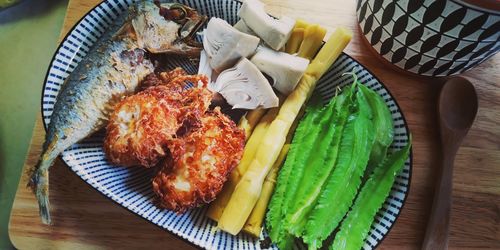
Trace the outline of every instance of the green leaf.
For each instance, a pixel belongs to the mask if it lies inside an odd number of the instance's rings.
[[[370,177],[361,190],[351,210],[348,214],[346,218],[342,223],[340,230],[336,235],[333,243],[329,248],[333,250],[349,249],[356,250],[360,249],[363,245],[377,212],[379,211],[390,192],[397,174],[403,169],[405,161],[408,159],[411,145],[411,137],[409,143],[401,150],[396,152],[389,156],[380,164],[376,167]]]
[[[344,127],[353,105],[351,98],[352,90],[350,87],[342,94],[334,98],[324,110],[319,128],[321,132],[317,134],[315,144],[312,148],[314,153],[309,155],[307,167],[299,184],[300,188],[295,196],[294,200],[286,220],[285,225],[288,232],[296,236],[301,236],[308,214],[315,205],[322,188],[334,166],[337,158],[341,137]]]
[[[356,92],[356,104],[358,109],[357,113],[349,117],[342,137],[338,159],[335,167],[328,178],[327,182],[322,191],[314,208],[309,215],[305,228],[303,239],[310,249],[317,249],[322,246],[322,243],[337,226],[347,212],[355,197],[361,182],[361,178],[367,165],[373,142],[373,134],[371,130],[373,126],[372,120],[372,111],[362,91]]]
[[[306,109],[305,115],[298,125],[293,137],[291,145],[284,164],[279,173],[275,190],[269,204],[266,216],[266,227],[273,242],[277,243],[279,245],[287,245],[288,241],[284,229],[282,226],[285,215],[283,205],[290,195],[290,185],[292,185],[294,180],[300,178],[300,172],[297,171],[295,163],[300,156],[304,153],[302,150],[302,141],[318,118],[321,105],[319,99],[312,98]]]

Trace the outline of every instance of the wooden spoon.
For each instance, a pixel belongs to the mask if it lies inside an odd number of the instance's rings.
[[[478,107],[477,95],[473,86],[466,78],[456,77],[447,81],[442,88],[440,93],[438,111],[440,127],[442,150],[442,167],[440,175],[438,178],[433,203],[432,212],[428,222],[422,249],[431,250],[447,249],[448,245],[449,223],[452,195],[453,161],[463,139],[472,125],[476,115]]]

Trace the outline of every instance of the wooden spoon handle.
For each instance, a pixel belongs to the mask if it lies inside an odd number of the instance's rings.
[[[444,150],[442,166],[440,173],[437,179],[437,183],[434,197],[432,211],[427,226],[426,234],[423,242],[422,249],[429,250],[439,250],[448,248],[449,223],[452,197],[453,164],[455,153],[453,152],[445,152],[448,150]]]

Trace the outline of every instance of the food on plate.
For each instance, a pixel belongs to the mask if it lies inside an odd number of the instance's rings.
[[[247,169],[252,160],[259,145],[270,124],[276,117],[278,109],[272,109],[266,113],[264,117],[260,118],[261,114],[260,113],[254,115],[259,109],[248,112],[246,116],[243,116],[240,122],[244,128],[250,128],[245,130],[248,140],[242,160],[236,169],[232,172],[231,176],[221,192],[215,201],[211,203],[206,215],[213,220],[218,221],[224,210],[236,186]],[[262,222],[256,223],[257,218],[264,219],[255,211],[256,215],[252,217],[252,225],[248,226],[250,233],[258,231],[256,228],[257,225],[261,226]],[[297,119],[296,119],[290,130],[286,140],[291,142],[291,135],[295,129],[294,125],[296,125]],[[248,120],[255,120],[254,124],[257,125],[249,126],[246,125],[246,119],[248,116]],[[266,207],[268,200],[264,197],[259,198],[260,202],[259,206],[264,206],[263,202],[266,202]],[[246,27],[243,21],[241,20],[234,25],[236,26]],[[256,126],[252,134],[251,127]],[[296,51],[292,51],[294,54]],[[274,164],[276,165],[278,160]],[[305,23],[301,21],[300,23]]]
[[[250,137],[250,136],[257,125],[266,112],[268,110],[260,108],[259,108],[252,110],[248,111],[245,115],[243,115],[239,121],[238,126],[239,127],[243,129],[245,134],[245,141],[247,142]]]
[[[326,105],[322,105],[320,98],[312,95],[317,83],[351,40],[352,33],[344,28],[337,29],[324,45],[325,29],[318,25],[288,18],[275,19],[266,14],[262,3],[257,0],[246,0],[238,13],[241,18],[232,28],[224,19],[212,18],[203,34],[203,47],[195,41],[194,35],[207,19],[191,8],[177,3],[142,2],[135,5],[113,25],[112,32],[105,34],[71,76],[58,97],[41,160],[30,182],[35,187],[43,222],[50,223],[48,208],[48,168],[57,154],[70,145],[107,124],[107,129],[103,147],[109,162],[123,166],[140,166],[153,169],[155,175],[150,181],[159,206],[180,213],[213,201],[206,215],[217,222],[220,229],[234,235],[242,230],[257,238],[261,235],[264,218],[271,239],[279,248],[288,249],[298,237],[312,249],[322,247],[324,241],[340,224],[340,230],[333,241],[332,249],[360,247],[378,210],[389,193],[396,174],[400,171],[409,153],[410,143],[402,151],[387,153],[393,139],[393,126],[391,114],[381,97],[357,81],[339,93]],[[161,59],[153,53],[179,54],[193,58],[199,56],[198,75],[190,75],[180,68],[162,73]],[[233,110],[247,111],[237,126],[230,116]],[[360,190],[364,177],[369,178]]]
[[[204,32],[203,41],[204,49],[208,56],[209,64],[216,72],[220,72],[231,67],[242,58],[248,57],[254,53],[260,41],[258,37],[241,32],[230,25],[224,20],[219,18],[211,18]]]
[[[136,38],[137,45],[153,53],[170,53],[186,55],[197,57],[203,46],[194,40],[196,33],[207,20],[207,16],[201,15],[194,9],[178,3],[161,3],[156,0],[154,5],[149,1],[143,1],[136,17],[124,25],[121,30],[125,31],[125,36],[129,37],[131,28]]]
[[[291,54],[295,54],[299,49],[304,37],[304,30],[309,24],[305,21],[301,19],[297,19],[293,29],[292,33],[285,46],[285,52]]]
[[[198,83],[198,81],[201,81],[203,85],[207,84],[208,80],[205,75],[197,74],[199,75],[188,75],[186,71],[182,68],[178,67],[172,70],[164,72],[156,73],[152,73],[146,76],[144,80],[140,82],[139,90],[144,90],[148,88],[153,86],[164,85],[176,92],[179,92],[186,88],[188,83]]]
[[[282,149],[278,157],[265,179],[262,188],[261,194],[243,228],[243,231],[257,238],[260,236],[262,230],[262,226],[269,202],[273,193],[276,182],[277,177],[281,166],[289,150],[290,144],[285,144]]]
[[[160,85],[150,87],[134,95],[128,97],[118,103],[110,117],[103,146],[108,159],[115,164],[127,166],[140,165],[146,167],[155,167],[161,159],[165,158],[168,152],[167,147],[167,142],[173,139],[186,118],[191,115],[198,116],[206,112],[211,102],[212,92],[206,88],[208,81],[205,76],[195,75],[188,75],[180,68],[167,73],[162,73],[160,77],[162,81],[155,83]],[[196,83],[196,87],[185,88],[186,83]]]
[[[207,213],[208,217],[215,221],[219,220],[235,188],[247,170],[263,140],[267,130],[272,121],[276,118],[279,108],[270,108],[261,119],[255,128],[245,146],[242,158],[237,167],[232,171],[228,180],[223,189],[215,201],[211,203]]]
[[[225,20],[217,18],[211,18],[205,31],[203,41],[205,49],[201,54],[198,73],[207,75],[210,79],[209,89],[222,95],[229,104],[235,109],[244,109],[267,108],[275,106],[275,98],[268,99],[275,96],[271,87],[267,86],[269,82],[265,77],[272,80],[272,85],[277,91],[287,95],[293,90],[302,76],[308,64],[308,60],[301,57],[313,57],[321,45],[325,30],[314,25],[303,42],[303,46],[299,44],[297,49],[303,48],[292,53],[300,52],[300,57],[287,53],[276,51],[261,44],[258,49],[259,39],[253,35],[263,38],[261,34],[255,33],[246,23],[244,19],[239,20],[232,28]],[[309,24],[301,20],[298,24],[302,29]],[[251,64],[242,59],[251,56]],[[256,78],[249,80],[245,79],[247,74]],[[219,70],[233,66],[223,72]],[[246,73],[238,74],[237,69]],[[234,65],[238,58],[240,63]],[[256,97],[260,97],[260,104]]]
[[[141,84],[144,90],[126,98],[117,104],[108,124],[104,146],[108,159],[113,163],[123,165],[139,165],[147,167],[156,167],[160,169],[153,179],[153,189],[158,197],[160,206],[182,213],[189,209],[211,201],[215,198],[230,172],[239,162],[242,154],[245,140],[244,132],[217,107],[212,111],[208,109],[212,99],[213,93],[207,89],[208,78],[203,75],[188,75],[183,69],[177,68],[171,71],[148,76],[145,81]]]
[[[206,52],[203,49],[200,53],[200,57],[198,70],[198,74],[204,75],[208,78],[209,84],[208,86],[210,90],[211,89],[212,83],[212,69],[210,65],[209,64],[208,56]]]
[[[390,192],[395,180],[395,176],[402,171],[404,164],[410,153],[411,141],[411,136],[408,143],[404,148],[389,155],[379,164],[375,168],[373,172],[360,191],[352,207],[340,226],[340,230],[336,234],[333,243],[329,249],[335,250],[348,249],[361,249],[377,213],[382,206]]]
[[[386,105],[379,105],[383,100],[377,93],[358,82],[354,74],[354,83],[335,96],[325,107],[318,105],[314,98],[308,103],[305,116],[299,124],[285,162],[279,174],[276,189],[272,197],[266,217],[266,224],[270,238],[282,249],[289,249],[297,237],[307,244],[309,249],[319,249],[324,241],[337,227],[348,212],[358,192],[363,176],[372,172],[369,160],[374,152],[386,152],[392,141],[393,129],[391,113]],[[394,176],[398,173],[407,157],[410,143],[407,144],[406,152],[386,161],[386,153],[381,157],[383,163],[378,164],[375,171],[377,181],[363,188],[365,194],[357,196],[363,207],[352,211],[352,219],[348,220],[349,225],[343,227],[342,243],[338,243],[331,249],[339,249],[347,240],[346,234],[354,235],[354,245],[361,244],[369,229],[375,214],[387,196],[394,181]],[[374,148],[380,140],[384,142],[379,150]],[[364,208],[368,209],[367,214],[363,214]],[[379,193],[376,187],[382,185]],[[396,161],[399,166],[392,166]],[[384,131],[379,131],[383,127]],[[384,183],[380,180],[385,179]]]
[[[293,91],[301,78],[309,64],[309,60],[302,57],[296,56],[283,52],[276,51],[266,47],[260,46],[250,60],[259,70],[271,78],[273,87],[282,94],[287,95]]]
[[[303,40],[298,50],[298,55],[308,59],[312,59],[316,54],[323,43],[323,39],[326,33],[326,29],[316,24],[308,25],[304,30]]]
[[[365,86],[359,83],[359,90],[363,92],[372,108],[373,114],[373,121],[375,138],[371,153],[370,155],[369,166],[375,166],[379,165],[387,155],[387,151],[393,140],[394,136],[393,121],[390,110],[387,107],[384,100],[376,93]],[[370,168],[367,172],[371,173]]]
[[[295,23],[295,20],[285,16],[279,19],[275,19],[269,16],[265,11],[263,3],[258,0],[248,0],[243,2],[238,14],[245,24],[263,40],[267,45],[276,50],[280,50],[284,46],[291,34]]]
[[[276,188],[269,206],[268,212],[266,216],[266,222],[268,231],[271,239],[281,248],[285,249],[289,247],[293,239],[289,234],[285,234],[284,225],[281,223],[284,222],[286,211],[293,198],[292,194],[296,193],[300,179],[301,174],[295,172],[295,165],[297,159],[304,158],[304,151],[311,153],[312,148],[308,145],[301,145],[296,141],[303,141],[306,136],[312,137],[316,136],[311,132],[310,134],[308,130],[314,127],[318,127],[317,121],[320,117],[320,112],[321,106],[318,100],[314,99],[308,103],[305,113],[307,115],[300,121],[294,134],[290,150],[285,162],[285,163],[280,171]],[[294,188],[291,190],[287,190],[290,188]],[[298,170],[302,170],[300,167]]]
[[[299,179],[296,183],[289,181],[293,178],[288,176],[288,182],[282,182],[287,189],[293,185],[300,187],[297,191],[284,205],[290,212],[287,221],[288,224],[286,229],[293,235],[300,235],[300,231],[305,222],[308,214],[312,208],[320,194],[321,188],[326,181],[331,171],[334,167],[339,153],[339,148],[341,141],[341,137],[352,106],[352,88],[348,88],[342,95],[338,96],[325,107],[319,114],[319,130],[316,134],[307,134],[302,137],[297,137],[298,143],[294,149],[303,147],[312,148],[309,152],[304,151],[300,151],[295,159],[293,158],[283,169],[287,171],[293,171],[293,176]],[[296,169],[301,167],[305,169],[301,177]],[[304,128],[307,130],[312,129],[316,131],[318,126],[313,126],[313,128]],[[287,176],[283,175],[285,181]],[[289,196],[291,194],[287,191]]]
[[[259,36],[247,26],[243,19],[241,19],[233,25],[233,27],[241,32],[251,35],[255,36]]]
[[[162,100],[156,96],[156,93],[161,91],[166,86],[157,86],[146,90],[136,95],[130,96],[119,103],[112,114],[109,122],[107,126],[107,131],[103,147],[107,157],[112,163],[125,166],[141,165],[145,167],[155,167],[161,159],[165,157],[167,153],[166,148],[167,141],[173,137],[180,126],[177,117],[181,115],[177,102],[172,103]]]
[[[192,127],[192,131],[169,142],[168,147],[170,151],[171,157],[167,159],[159,172],[153,179],[153,190],[158,195],[161,206],[180,213],[213,200],[221,189],[230,172],[238,163],[242,155],[244,144],[244,135],[242,130],[236,127],[236,124],[216,108],[214,111],[209,111],[197,120],[186,119],[187,126]]]
[[[301,236],[306,244],[312,249],[316,249],[321,247],[322,243],[338,224],[348,210],[355,196],[368,161],[369,156],[373,140],[373,135],[370,130],[372,126],[371,119],[372,119],[371,110],[364,95],[358,91],[355,96],[354,107],[356,110],[346,122],[339,148],[338,149],[338,158],[332,171],[328,179],[323,185],[322,191],[317,198],[314,207],[309,213],[306,221],[301,225],[293,224],[288,227],[296,227],[293,233]],[[326,226],[324,222],[326,220],[330,221]]]
[[[166,15],[162,18],[158,18],[160,10],[151,2],[146,1],[135,4],[129,9],[128,14],[121,15],[117,19],[96,43],[68,77],[57,98],[48,128],[42,153],[39,161],[32,171],[28,185],[34,190],[39,205],[40,215],[43,223],[47,224],[51,223],[48,194],[49,186],[48,171],[54,160],[63,150],[94,132],[104,127],[114,106],[123,96],[132,94],[137,88],[140,81],[147,75],[153,72],[154,66],[147,58],[146,51],[160,51],[196,56],[191,45],[184,45],[200,26],[191,24],[204,21],[194,10],[190,15],[173,15],[180,12],[185,6],[177,4],[161,4],[163,11]],[[164,35],[159,27],[173,27],[168,31],[174,39],[157,39]],[[179,37],[180,31],[184,31],[182,37]],[[142,25],[144,21],[148,21],[148,25]]]
[[[312,93],[318,80],[334,62],[346,46],[352,36],[351,32],[343,28],[338,28],[328,40],[308,67],[305,74],[295,89],[285,100],[279,111],[278,115],[269,127],[253,160],[242,178],[236,187],[218,223],[219,228],[234,235],[238,233],[242,228],[260,195],[264,179],[267,174],[276,160],[284,144],[288,133],[301,108]]]
[[[218,92],[226,99],[227,103],[235,108],[249,109],[264,108],[269,108],[278,106],[278,98],[265,76],[261,73],[257,67],[246,58],[241,58],[239,62],[233,67],[225,70],[219,74],[214,84],[212,85],[211,90]]]

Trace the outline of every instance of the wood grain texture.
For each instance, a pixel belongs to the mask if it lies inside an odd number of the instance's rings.
[[[302,1],[298,0],[266,0],[268,11],[275,15],[286,15],[321,24],[329,30],[328,35],[338,26],[342,25],[352,29],[356,33],[345,52],[357,59],[378,77],[388,87],[403,111],[413,136],[413,168],[410,192],[400,216],[387,238],[383,242],[380,249],[418,249],[423,239],[427,220],[430,212],[436,172],[440,163],[439,136],[436,109],[437,96],[444,79],[421,77],[396,70],[379,59],[364,42],[359,32],[355,14],[355,1],[323,0]],[[49,227],[41,224],[38,215],[37,204],[33,195],[26,187],[27,175],[22,176],[13,206],[9,228],[10,239],[18,249],[43,249],[66,248],[76,249],[147,248],[194,249],[191,245],[126,210],[105,197],[81,180],[62,161],[58,160],[51,169],[50,192],[54,225]],[[449,245],[451,249],[476,248],[500,249],[500,56],[498,54],[464,75],[474,84],[479,97],[479,111],[475,122],[456,157],[454,173],[450,240]],[[98,0],[70,0],[61,35],[61,39],[85,13],[99,2]],[[45,135],[40,114],[35,125],[31,144],[24,168],[32,167],[37,161]]]

